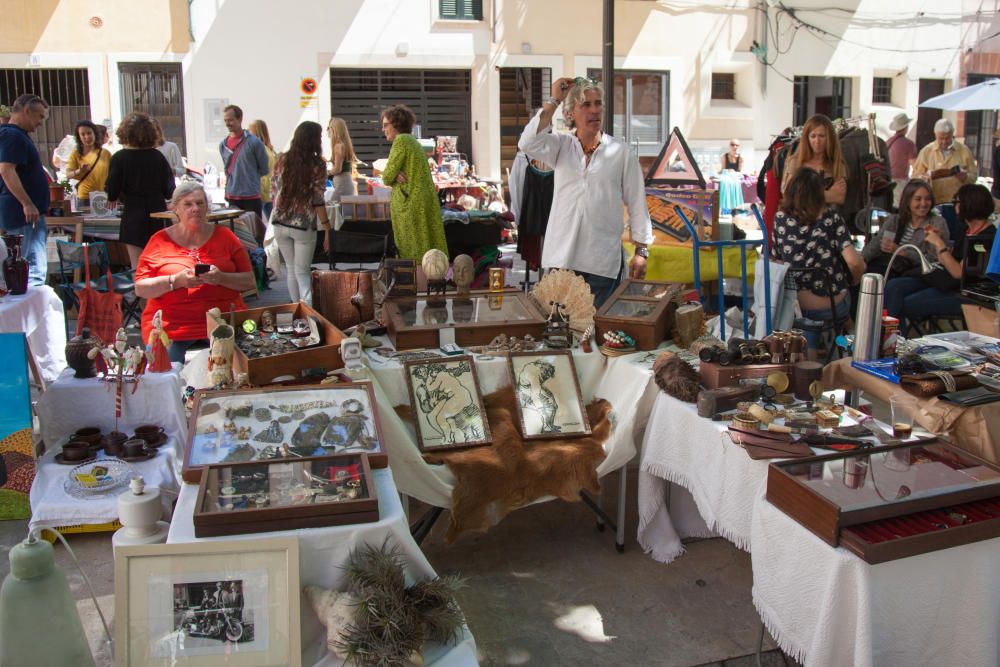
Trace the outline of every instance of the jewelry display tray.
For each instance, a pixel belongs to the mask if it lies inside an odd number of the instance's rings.
[[[771,462],[768,471],[766,499],[833,547],[842,546],[869,563],[874,564],[1000,536],[1000,468],[949,444],[939,441],[931,443],[917,442],[793,460]]]

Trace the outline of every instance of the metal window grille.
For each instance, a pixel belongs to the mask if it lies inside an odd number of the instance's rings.
[[[90,118],[89,78],[87,69],[66,69],[13,68],[0,70],[0,101],[9,105],[20,95],[28,93],[40,96],[49,104],[49,116],[45,123],[34,132],[32,137],[44,165],[51,167],[51,159],[53,151],[67,134],[72,134],[77,121]]]
[[[441,19],[456,20],[472,20],[477,21],[482,20],[483,16],[482,0],[439,0],[439,16]]]
[[[872,102],[876,104],[891,104],[892,80],[890,77],[874,77],[873,81]]]
[[[735,73],[712,73],[711,78],[711,99],[716,100],[735,100]]]
[[[439,135],[458,136],[458,150],[467,155],[472,163],[471,74],[468,70],[369,69],[330,68],[332,114],[345,120],[358,158],[370,165],[374,160],[388,156],[390,145],[382,135],[380,113],[384,108],[397,104],[407,104],[416,115],[421,136],[428,138]]]

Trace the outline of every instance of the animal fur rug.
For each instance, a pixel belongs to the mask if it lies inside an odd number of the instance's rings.
[[[584,437],[525,441],[521,437],[512,388],[508,387],[484,397],[484,404],[493,438],[492,446],[423,455],[428,464],[446,464],[456,477],[446,541],[451,544],[464,531],[484,532],[497,523],[511,511],[544,496],[555,496],[568,501],[578,501],[581,489],[596,494],[600,489],[596,469],[605,456],[603,444],[611,434],[611,405],[607,400],[597,399],[586,407],[593,434]],[[411,406],[396,406],[401,417],[412,422]]]

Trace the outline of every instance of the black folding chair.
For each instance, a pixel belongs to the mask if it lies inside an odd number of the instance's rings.
[[[90,265],[91,281],[95,289],[105,292],[109,290],[108,279],[108,269],[110,265],[110,257],[107,244],[102,241],[81,244],[65,241],[56,241],[59,260],[59,290],[66,309],[79,308],[78,292],[86,287],[85,281],[75,279],[83,275],[86,264],[84,248]],[[111,289],[116,293],[122,295],[123,325],[127,327],[131,321],[139,322],[141,317],[140,300],[135,294],[134,271],[111,273]],[[67,335],[70,335],[68,318],[67,321]]]

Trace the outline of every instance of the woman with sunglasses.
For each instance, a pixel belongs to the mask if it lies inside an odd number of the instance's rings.
[[[631,238],[636,250],[628,265],[630,277],[641,279],[645,276],[649,244],[653,241],[651,224],[645,198],[644,181],[638,159],[624,142],[602,132],[604,93],[601,85],[589,79],[563,77],[553,84],[552,95],[525,128],[519,140],[518,148],[531,158],[552,166],[554,170],[554,194],[542,254],[542,268],[569,268],[583,277],[593,292],[595,308],[601,306],[623,279],[626,265],[621,239],[627,208]],[[563,118],[571,133],[552,133],[552,120],[559,106],[564,103]]]
[[[740,140],[733,138],[730,142],[728,151],[724,153],[721,159],[720,171],[729,171],[742,172],[744,161],[742,156],[739,151],[740,147]]]

